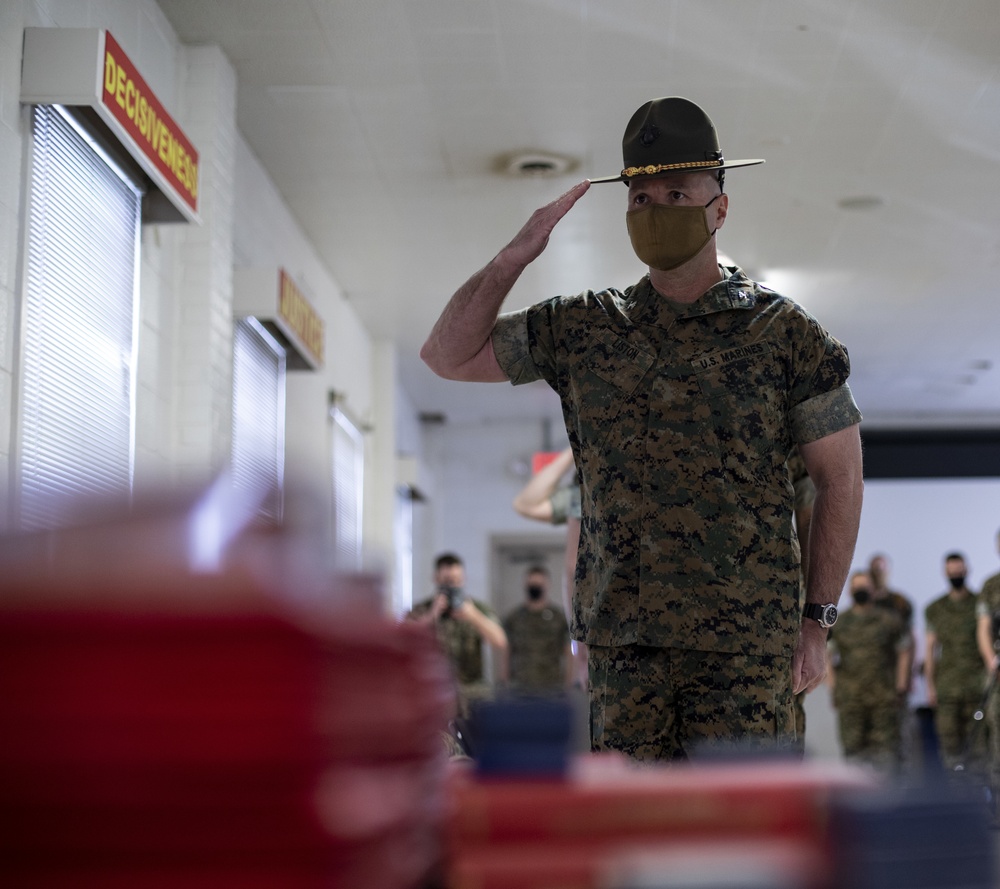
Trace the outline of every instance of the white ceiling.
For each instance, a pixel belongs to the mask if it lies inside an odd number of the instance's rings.
[[[719,236],[719,248],[750,272],[803,304],[850,348],[854,392],[869,425],[1000,426],[1000,3],[992,0],[279,0],[158,0],[183,42],[219,44],[237,70],[239,127],[373,336],[398,342],[403,381],[417,409],[462,423],[488,417],[556,416],[559,405],[545,385],[488,387],[440,381],[422,366],[416,352],[451,293],[510,239],[530,213],[582,178],[618,172],[622,128],[640,103],[661,95],[682,95],[697,101],[714,117],[726,158],[765,157],[767,164],[729,172],[730,216]],[[625,187],[615,183],[594,186],[556,230],[545,253],[522,277],[506,304],[513,309],[556,294],[635,282],[644,271],[631,251],[624,225]],[[576,167],[558,178],[517,179],[500,171],[505,157],[520,151],[550,151],[578,159]]]

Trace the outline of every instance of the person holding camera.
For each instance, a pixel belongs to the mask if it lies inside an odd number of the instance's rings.
[[[458,707],[460,716],[467,716],[470,701],[491,696],[491,687],[484,665],[483,641],[488,644],[496,657],[504,657],[508,647],[506,634],[496,614],[487,605],[465,595],[465,570],[463,560],[454,553],[443,553],[436,558],[434,575],[435,591],[433,595],[417,604],[408,615],[410,619],[433,624],[439,640],[453,667],[458,688]]]

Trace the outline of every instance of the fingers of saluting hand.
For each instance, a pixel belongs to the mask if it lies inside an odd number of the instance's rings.
[[[535,216],[541,215],[546,219],[551,220],[550,230],[572,207],[576,202],[589,188],[591,183],[588,179],[578,183],[541,209],[535,212]]]
[[[545,249],[550,235],[555,226],[589,188],[591,183],[585,179],[548,204],[536,210],[508,246],[508,249],[524,254],[522,261],[529,262],[535,258]]]

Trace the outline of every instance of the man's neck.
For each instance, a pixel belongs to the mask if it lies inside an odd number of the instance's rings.
[[[707,291],[724,279],[717,261],[714,239],[707,245],[703,251],[679,268],[668,271],[649,268],[650,283],[658,293],[671,301],[684,304],[694,303]]]

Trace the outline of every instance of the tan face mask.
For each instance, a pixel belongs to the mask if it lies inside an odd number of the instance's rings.
[[[721,194],[716,196],[703,207],[682,207],[659,204],[651,204],[626,213],[627,226],[633,249],[639,259],[651,268],[664,271],[675,269],[687,262],[701,251],[716,231],[709,231],[706,210]]]

